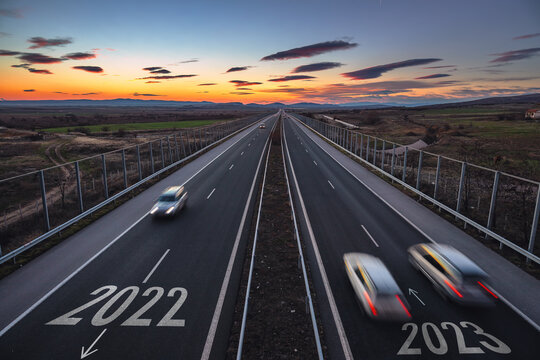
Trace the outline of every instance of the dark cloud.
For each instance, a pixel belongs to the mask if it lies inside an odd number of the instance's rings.
[[[33,73],[42,74],[54,74],[48,70],[42,69],[27,68],[28,71]]]
[[[140,78],[137,79],[141,80],[145,79],[164,80],[180,78],[186,78],[198,76],[199,75],[191,74],[187,74],[185,75],[169,75],[155,76],[151,76]]]
[[[513,40],[527,39],[529,38],[540,37],[540,33],[535,33],[531,34],[528,34],[514,37]]]
[[[341,74],[342,76],[347,77],[354,80],[358,80],[371,79],[380,77],[384,73],[396,69],[406,67],[414,66],[423,65],[442,60],[443,59],[431,58],[422,58],[420,59],[411,59],[399,62],[391,63],[367,68],[351,72]]]
[[[428,79],[432,79],[445,77],[452,76],[448,74],[437,73],[439,74],[435,74],[423,76],[415,78],[417,80]]]
[[[64,38],[46,39],[42,37],[33,37],[27,40],[31,43],[35,45],[33,45],[28,48],[31,49],[35,49],[39,48],[44,47],[63,46],[72,43],[72,39],[70,38]]]
[[[64,59],[51,57],[43,54],[37,53],[20,53],[22,54],[17,57],[20,59],[28,63],[37,64],[49,64],[60,63],[65,60]]]
[[[232,67],[225,72],[228,73],[242,71],[246,70],[252,67],[250,66],[244,66],[240,67]]]
[[[23,68],[28,69],[30,66],[30,64],[25,63],[21,64],[11,65],[11,67],[16,68]]]
[[[198,86],[210,86],[217,85],[217,83],[200,83],[202,84],[198,84]]]
[[[76,60],[82,60],[96,58],[96,54],[87,52],[77,52],[73,53],[70,53],[63,56],[63,58],[67,59]]]
[[[260,90],[260,92],[271,93],[304,93],[309,90],[307,90],[304,88],[294,88],[286,87],[288,88],[284,88],[266,89]]]
[[[15,56],[21,54],[20,52],[7,50],[0,50],[0,56]]]
[[[424,69],[435,69],[450,68],[454,68],[458,66],[454,65],[445,65],[443,66],[436,66],[424,67]]]
[[[246,87],[238,87],[237,90],[250,91],[253,89]]]
[[[297,67],[290,72],[292,73],[296,73],[309,72],[325,70],[340,67],[344,65],[344,64],[337,62],[319,62],[321,63],[316,63],[305,65],[304,65]]]
[[[190,63],[197,62],[200,60],[197,58],[193,58],[188,60],[182,61],[179,62],[181,63]]]
[[[143,68],[143,70],[152,72],[153,71],[159,70],[164,68],[160,67],[157,67],[155,66],[153,67],[149,67]]]
[[[533,56],[540,51],[540,47],[535,48],[531,48],[511,51],[500,53],[490,55],[498,57],[490,61],[492,63],[499,63],[504,62],[502,63],[529,58]]]
[[[88,93],[79,93],[81,94],[77,93],[72,94],[70,95],[80,96],[95,95],[101,94],[98,92],[90,92]]]
[[[278,78],[274,78],[267,81],[276,82],[282,82],[286,81],[299,80],[312,79],[316,78],[316,77],[305,75],[294,75],[290,76],[286,76]]]
[[[145,83],[149,84],[158,83],[162,83],[159,81],[147,81]]]
[[[150,71],[150,73],[155,74],[170,74],[171,72],[169,70],[165,69],[160,69],[158,70]]]
[[[134,94],[133,92],[133,96],[144,96],[148,97],[161,96],[165,96],[167,95],[153,94],[147,94],[149,93],[143,94],[135,92]]]
[[[234,92],[230,92],[230,94],[239,95],[250,95],[255,93],[248,92],[236,91]]]
[[[35,92],[35,89],[25,89],[22,91],[27,92]]]
[[[285,60],[306,57],[310,57],[324,53],[339,50],[344,50],[356,47],[357,45],[356,43],[352,43],[340,40],[333,41],[323,42],[306,46],[279,52],[263,57],[260,61],[281,60]]]
[[[2,16],[14,18],[22,18],[22,11],[19,9],[0,9],[0,16]]]
[[[87,72],[96,73],[102,73],[103,71],[103,69],[101,67],[97,66],[74,66],[73,69],[82,70]]]
[[[67,93],[59,91],[56,91],[52,93],[60,94],[64,94],[67,95]]]
[[[235,84],[236,87],[243,87],[257,85],[263,84],[260,82],[253,82],[241,80],[231,80],[228,82]]]

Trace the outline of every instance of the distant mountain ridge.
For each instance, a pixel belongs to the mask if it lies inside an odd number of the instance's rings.
[[[445,102],[438,104],[408,104],[392,103],[360,102],[337,104],[319,103],[303,102],[292,104],[285,104],[278,102],[267,104],[250,103],[246,104],[239,102],[218,103],[206,101],[184,101],[162,100],[153,100],[122,98],[105,100],[78,99],[68,100],[0,100],[0,107],[12,107],[47,106],[67,107],[71,106],[84,107],[105,107],[109,106],[122,107],[124,106],[129,107],[141,106],[150,107],[154,106],[165,107],[213,108],[326,108],[375,108],[398,107],[445,106],[478,105],[489,105],[509,103],[540,103],[540,93],[533,94],[499,97],[495,97],[457,102]]]

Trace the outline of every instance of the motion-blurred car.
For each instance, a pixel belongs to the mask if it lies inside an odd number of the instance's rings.
[[[443,297],[464,305],[488,306],[493,304],[493,300],[498,298],[488,283],[488,276],[482,269],[466,256],[454,248],[448,245],[436,244],[418,244],[408,248],[409,260],[414,267],[419,270],[431,281],[435,288]]]
[[[153,207],[150,212],[153,216],[173,216],[184,207],[187,201],[188,197],[187,191],[185,191],[183,186],[174,186],[166,189],[158,198],[156,203]]]
[[[259,125],[259,128],[262,129],[266,129],[266,125],[263,123]]]
[[[346,253],[343,257],[345,264],[347,274],[359,301],[367,315],[374,319],[397,320],[405,320],[411,318],[410,307],[398,285],[389,271],[382,261],[378,258],[367,254],[359,253]]]

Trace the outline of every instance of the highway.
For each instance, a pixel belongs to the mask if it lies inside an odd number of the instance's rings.
[[[443,358],[506,359],[537,359],[540,348],[538,331],[500,300],[494,308],[466,308],[447,302],[437,294],[426,278],[414,270],[408,261],[406,251],[409,246],[430,241],[371,192],[312,140],[300,127],[307,129],[288,117],[284,123],[287,153],[287,166],[295,197],[295,206],[301,218],[302,234],[308,257],[330,357],[334,359],[395,359],[404,358],[439,359]],[[379,322],[368,319],[362,312],[345,272],[342,256],[348,252],[364,252],[381,258],[395,278],[411,306],[412,319],[407,322]],[[527,296],[527,289],[523,289],[523,296]],[[409,287],[417,293],[408,293]]]
[[[186,207],[172,219],[154,219],[146,213],[140,219],[134,218],[130,226],[98,255],[88,261],[86,266],[54,290],[40,303],[7,328],[0,338],[0,355],[2,359],[205,359],[222,358],[226,351],[250,222],[260,177],[261,164],[267,147],[270,131],[277,118],[274,114],[266,121],[267,129],[260,129],[255,125],[218,157],[193,174],[185,185],[189,198]],[[107,232],[94,227],[95,231],[85,233],[89,242]],[[176,173],[154,186],[174,185]],[[147,212],[153,204],[149,201],[146,205]],[[182,182],[177,178],[177,186]]]

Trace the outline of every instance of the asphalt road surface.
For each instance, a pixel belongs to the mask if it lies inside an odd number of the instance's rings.
[[[256,176],[276,115],[266,121],[267,129],[255,128],[247,135],[186,183],[189,199],[185,208],[172,219],[154,219],[150,216],[144,216],[111,246],[0,337],[0,359],[194,359],[223,358],[228,344],[228,336],[236,298],[248,228],[260,176]],[[148,203],[148,210],[154,204]]]
[[[301,219],[302,236],[307,247],[307,252],[319,304],[319,309],[325,330],[329,354],[332,359],[398,359],[402,358],[427,359],[538,359],[540,351],[539,332],[502,302],[497,300],[495,307],[486,309],[462,307],[445,301],[434,289],[425,277],[414,270],[408,261],[406,250],[409,246],[429,241],[367,189],[307,136],[292,119],[284,121],[286,143],[312,232],[328,282],[325,287],[323,276],[310,238],[306,218]],[[412,319],[405,322],[379,322],[368,319],[362,312],[346,274],[342,257],[346,252],[363,252],[379,257],[387,266],[401,288],[411,306]],[[299,214],[304,213],[296,190],[295,204]],[[410,287],[418,292],[418,298],[407,292]],[[330,296],[335,300],[335,311],[332,310]],[[290,177],[291,173],[289,160],[287,160]],[[527,297],[527,289],[523,289],[523,294]]]

